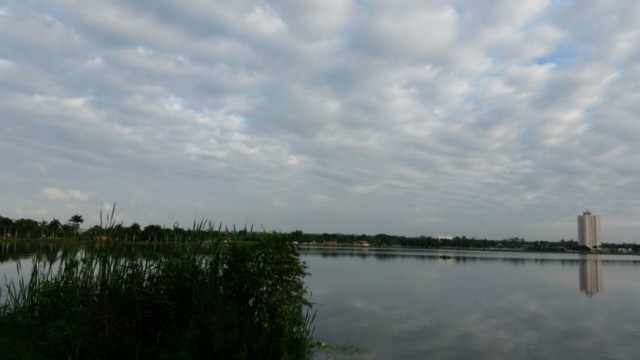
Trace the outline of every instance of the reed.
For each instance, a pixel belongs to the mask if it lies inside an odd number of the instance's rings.
[[[137,359],[148,358],[307,359],[311,357],[311,326],[313,318],[303,282],[306,268],[288,242],[286,234],[262,233],[250,244],[224,243],[214,232],[212,223],[204,220],[195,223],[188,239],[167,241],[156,247],[116,241],[90,241],[83,247],[66,248],[55,257],[35,258],[30,279],[8,284],[5,289],[5,302],[0,308],[0,336],[17,344],[15,348],[26,351],[24,358],[104,359],[113,358]],[[113,212],[109,219],[113,226]]]

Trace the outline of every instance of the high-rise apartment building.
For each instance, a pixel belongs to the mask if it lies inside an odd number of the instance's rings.
[[[601,247],[600,215],[590,214],[592,213],[587,211],[577,217],[578,221],[578,240],[579,244],[590,248]]]

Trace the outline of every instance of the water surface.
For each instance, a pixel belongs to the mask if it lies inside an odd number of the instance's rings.
[[[368,350],[359,354],[323,352],[317,354],[317,358],[362,359],[572,359],[637,359],[640,352],[640,257],[634,256],[491,252],[352,249],[311,249],[300,249],[300,254],[312,275],[306,280],[313,301],[318,304],[315,325],[315,336],[330,344],[356,346]]]
[[[407,250],[302,248],[299,252],[311,275],[305,281],[316,305],[315,337],[333,346],[364,351],[318,351],[316,359],[638,359],[640,348],[640,256],[490,252]],[[23,273],[30,274],[32,259],[38,255],[54,262],[62,246],[6,243],[0,243],[0,282],[19,280],[17,270],[20,262]]]

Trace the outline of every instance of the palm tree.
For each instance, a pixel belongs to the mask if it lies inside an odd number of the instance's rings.
[[[57,219],[53,218],[51,222],[49,222],[48,227],[51,233],[52,238],[56,238],[58,234],[58,232],[61,228],[62,226],[61,222]]]
[[[73,215],[68,221],[75,225],[74,226],[75,230],[74,237],[77,236],[79,225],[84,222],[84,221],[81,215],[75,214],[77,215]]]

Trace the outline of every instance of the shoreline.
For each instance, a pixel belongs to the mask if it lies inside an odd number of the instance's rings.
[[[302,249],[325,249],[358,250],[378,250],[393,251],[412,250],[431,251],[435,252],[442,251],[456,251],[479,252],[492,252],[515,253],[532,253],[555,254],[567,254],[590,255],[624,255],[639,256],[640,252],[627,252],[627,253],[607,251],[571,251],[573,250],[563,251],[534,249],[518,248],[479,248],[457,247],[423,247],[401,246],[365,246],[350,244],[303,244],[295,245]]]

